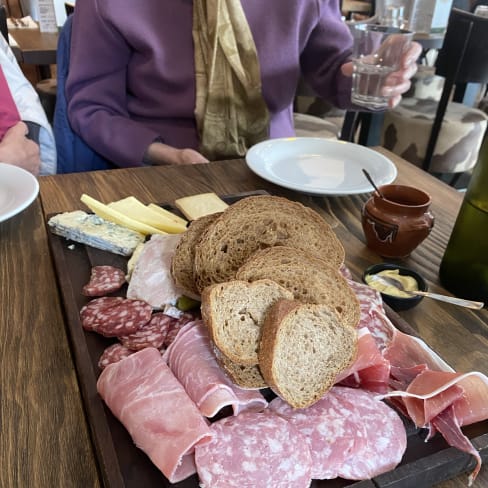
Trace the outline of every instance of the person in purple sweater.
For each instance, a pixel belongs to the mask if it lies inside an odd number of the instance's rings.
[[[84,0],[77,2],[73,20],[70,66],[66,87],[69,120],[73,129],[93,149],[117,165],[123,167],[147,164],[195,164],[220,157],[201,153],[199,132],[195,118],[196,93],[193,28],[193,7],[197,0]],[[319,96],[342,108],[350,107],[352,65],[350,61],[352,39],[349,29],[342,20],[337,0],[240,0],[253,39],[258,62],[262,97],[268,112],[267,138],[294,136],[293,103],[298,80],[301,74]],[[420,47],[414,42],[404,58],[403,69],[391,77],[389,90],[394,106],[410,85],[409,79],[415,73]],[[213,1],[207,0],[208,9]]]

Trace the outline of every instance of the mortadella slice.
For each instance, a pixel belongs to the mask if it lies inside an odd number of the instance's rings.
[[[129,432],[135,444],[147,454],[151,460],[163,473],[172,484],[182,480],[197,472],[194,462],[194,449],[196,445],[210,441],[213,435],[207,423],[162,358],[160,352],[154,348],[146,348],[114,364],[107,366],[100,375],[97,384],[98,392],[112,412],[121,422]]]
[[[212,349],[207,330],[202,321],[198,320],[187,324],[181,329],[175,340],[164,354],[164,358],[175,375],[182,384],[203,415],[210,418],[214,416],[224,407],[231,406],[235,415],[244,410],[260,411],[267,407],[267,402],[259,391],[241,389],[231,381],[218,364]]]

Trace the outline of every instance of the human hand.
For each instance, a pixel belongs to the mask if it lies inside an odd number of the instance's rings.
[[[411,85],[411,78],[416,73],[418,68],[417,64],[417,60],[423,50],[420,44],[416,42],[412,42],[406,52],[402,56],[400,63],[400,68],[396,71],[390,74],[386,79],[382,90],[382,94],[390,97],[389,102],[390,109],[394,107],[400,103],[402,94],[408,91]]]
[[[162,143],[156,142],[149,145],[147,150],[145,160],[154,165],[186,165],[207,163],[208,159],[198,152],[192,149],[186,148],[182,149],[178,149]]]
[[[417,64],[416,62],[422,51],[421,45],[416,42],[411,42],[406,52],[402,55],[398,70],[391,73],[386,77],[382,91],[382,95],[390,97],[388,103],[390,108],[394,108],[401,100],[401,95],[409,90],[411,84],[410,80],[417,70]],[[352,76],[353,72],[353,63],[349,62],[342,65],[341,70],[344,76]]]
[[[0,144],[0,161],[20,167],[28,171],[37,176],[40,170],[40,152],[38,144],[26,138],[28,131],[28,127],[24,122],[20,121],[9,129],[5,134]]]

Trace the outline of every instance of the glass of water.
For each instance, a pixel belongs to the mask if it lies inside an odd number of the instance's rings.
[[[388,108],[389,96],[384,95],[382,90],[385,80],[389,74],[399,69],[402,56],[408,48],[413,38],[413,32],[404,29],[388,26],[373,24],[358,24],[353,27],[354,42],[353,47],[353,68],[352,101],[355,105],[365,107],[371,110],[383,110]]]

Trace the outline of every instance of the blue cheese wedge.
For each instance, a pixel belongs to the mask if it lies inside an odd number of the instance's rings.
[[[48,222],[48,226],[54,234],[64,237],[73,241],[106,251],[125,256],[131,256],[138,244],[144,242],[145,236],[135,231],[126,228],[114,223],[109,222],[94,214],[88,214],[83,211],[74,211],[59,214],[50,218]]]

